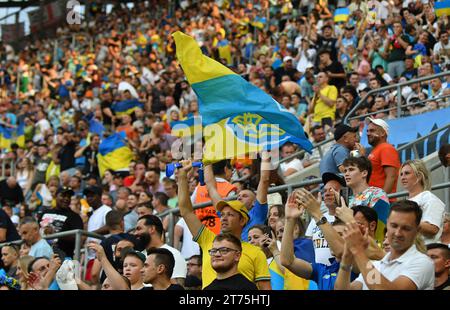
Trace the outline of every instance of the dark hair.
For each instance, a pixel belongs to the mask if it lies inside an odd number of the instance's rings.
[[[160,174],[161,172],[159,168],[148,168],[147,171],[148,172],[152,171],[156,173],[155,174],[161,175]]]
[[[315,134],[314,133],[315,131],[319,129],[323,129],[323,126],[321,125],[316,125],[311,128],[311,133]]]
[[[213,242],[217,241],[219,242],[224,240],[230,242],[236,246],[241,253],[242,251],[242,245],[240,239],[230,233],[220,233],[214,238]]]
[[[355,215],[359,212],[363,215],[363,216],[369,223],[374,222],[376,223],[375,229],[376,229],[378,221],[378,216],[375,210],[374,209],[367,206],[366,206],[359,205],[352,208],[354,216]]]
[[[229,170],[230,169],[232,168],[229,160],[222,160],[218,162],[212,164],[213,172],[216,175],[221,175],[225,173],[225,168],[226,166]]]
[[[271,236],[271,228],[269,226],[261,224],[258,224],[254,225],[247,230],[249,231],[253,229],[258,229],[264,234],[269,234],[267,235]]]
[[[441,163],[444,167],[447,167],[447,162],[446,155],[450,153],[450,144],[445,144],[441,146],[438,153],[439,159]]]
[[[432,243],[427,245],[427,250],[436,249],[440,249],[445,259],[448,260],[450,259],[450,249],[448,245],[440,243]]]
[[[370,161],[366,157],[362,156],[360,157],[348,157],[348,158],[344,160],[343,165],[345,167],[352,166],[356,166],[361,172],[363,171],[367,171],[366,182],[368,183],[370,179],[372,171],[372,165]]]
[[[273,207],[277,208],[278,212],[278,214],[279,218],[284,218],[285,214],[285,210],[283,205],[279,204],[275,204],[270,206],[269,207],[269,212]]]
[[[110,228],[114,228],[119,226],[123,219],[123,214],[119,211],[116,210],[112,210],[106,214],[105,221],[106,225]]]
[[[157,192],[154,194],[154,198],[160,201],[162,205],[167,206],[167,205],[169,198],[166,193],[161,192]]]
[[[192,256],[188,258],[188,260],[195,259],[196,259],[198,264],[201,266],[202,264],[202,256],[200,255],[192,255]]]
[[[346,225],[345,222],[344,222],[340,219],[339,218],[335,218],[335,220],[332,224],[332,226]]]
[[[416,225],[419,226],[422,218],[422,210],[419,205],[415,202],[410,200],[405,200],[394,203],[393,205],[392,205],[389,213],[389,217],[393,211],[404,213],[414,213],[416,218]]]
[[[144,220],[145,222],[144,226],[155,226],[156,230],[159,235],[162,235],[164,230],[163,229],[163,225],[161,221],[157,216],[149,214],[150,215],[145,215],[139,218],[138,220]]]
[[[33,266],[38,260],[45,259],[48,261],[50,260],[46,257],[42,256],[34,258],[30,263],[29,263],[27,272],[30,273],[33,271]]]
[[[175,267],[175,260],[173,255],[172,252],[167,249],[163,248],[150,248],[147,252],[148,256],[153,255],[155,255],[155,259],[154,261],[156,266],[163,265],[165,266],[165,270],[164,272],[166,276],[170,279],[172,275],[174,267]]]

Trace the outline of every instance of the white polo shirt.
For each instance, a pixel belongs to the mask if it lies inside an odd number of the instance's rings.
[[[386,254],[384,258],[380,261],[372,261],[373,264],[378,271],[386,278],[390,281],[393,281],[401,276],[407,277],[415,283],[418,290],[433,290],[434,288],[435,277],[433,261],[426,255],[418,251],[415,245],[412,245],[403,255],[396,259],[390,261],[390,253]],[[360,275],[355,281],[361,282],[363,285],[363,290],[369,290],[361,273]]]

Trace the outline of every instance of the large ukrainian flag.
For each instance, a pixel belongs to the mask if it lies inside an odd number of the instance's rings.
[[[186,120],[176,121],[172,121],[171,124],[171,135],[174,136],[184,138],[192,138],[198,136],[202,137],[201,136],[202,132],[202,128],[201,117],[197,117],[191,116],[192,117],[188,117]]]
[[[124,135],[120,133],[114,133],[101,142],[99,146],[99,152],[97,156],[99,171],[101,176],[105,175],[104,174],[105,170],[110,169],[114,171],[120,170],[124,170],[128,169],[130,161],[134,158],[133,152],[131,150],[127,145]]]
[[[390,209],[390,204],[386,201],[382,199],[379,199],[372,208],[376,211],[378,218],[377,229],[375,233],[375,239],[381,244],[383,241],[385,236],[384,235],[384,230],[387,224],[387,220],[389,215]]]
[[[203,133],[205,140],[205,146],[203,156],[203,162],[212,162],[228,158],[244,157],[248,153],[258,152],[264,149],[276,148],[289,141],[299,145],[310,153],[312,146],[311,142],[305,137],[303,129],[298,119],[262,90],[244,80],[243,78],[213,59],[203,55],[198,45],[193,38],[178,31],[173,34],[176,45],[177,57],[187,78],[198,97],[200,112],[202,116]]]
[[[135,109],[139,107],[143,108],[144,105],[136,99],[134,97],[133,99],[125,100],[116,103],[111,106],[111,108],[115,113],[115,114],[119,116],[122,115],[127,114],[129,115],[133,113]]]

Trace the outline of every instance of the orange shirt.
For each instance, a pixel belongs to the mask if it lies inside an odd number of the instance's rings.
[[[125,132],[128,139],[133,140],[137,138],[138,137],[138,133],[134,130],[133,126],[129,125],[124,125],[117,127],[116,131],[119,132],[123,131]]]
[[[385,183],[386,177],[383,167],[386,166],[390,166],[394,167],[398,170],[401,165],[398,153],[394,147],[390,143],[385,142],[376,146],[369,155],[368,158],[372,164],[372,172],[370,180],[368,185],[383,188]],[[397,173],[392,193],[396,192],[398,173]]]

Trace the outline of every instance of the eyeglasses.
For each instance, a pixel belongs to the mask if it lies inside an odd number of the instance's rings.
[[[201,266],[201,264],[191,263],[187,263],[188,268],[189,267],[194,266]]]
[[[213,248],[208,251],[209,255],[212,256],[216,256],[217,253],[220,253],[221,256],[225,255],[231,251],[240,252],[239,250],[229,248],[225,247],[220,247],[222,248]]]

